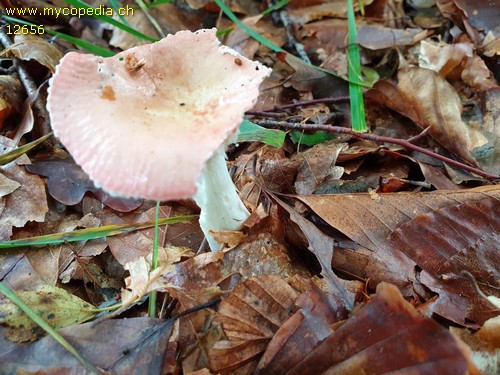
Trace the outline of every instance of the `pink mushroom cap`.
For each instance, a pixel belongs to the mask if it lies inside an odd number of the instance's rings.
[[[237,130],[242,121],[243,113],[252,108],[258,97],[260,84],[270,72],[269,68],[241,56],[231,49],[220,45],[214,29],[194,32],[182,31],[167,37],[156,43],[132,48],[109,58],[71,52],[63,57],[49,86],[48,107],[54,132],[74,158],[96,185],[115,195],[161,200],[185,199],[195,194],[197,180],[202,173],[206,162]]]

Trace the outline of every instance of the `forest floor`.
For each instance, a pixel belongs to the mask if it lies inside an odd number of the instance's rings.
[[[386,374],[497,374],[500,367],[500,232],[500,149],[499,30],[500,8],[491,1],[433,0],[367,0],[360,9],[355,1],[357,36],[361,57],[366,132],[352,131],[349,83],[347,1],[309,0],[266,2],[251,0],[200,0],[143,2],[87,0],[88,8],[80,0],[2,0],[0,104],[0,374],[50,374]],[[108,191],[131,196],[133,174],[149,161],[149,169],[164,183],[147,182],[151,198],[169,184],[176,185],[187,159],[202,154],[201,142],[213,135],[200,126],[228,122],[232,130],[221,131],[225,137],[238,127],[244,116],[237,140],[227,148],[227,166],[240,197],[250,214],[239,230],[210,231],[220,251],[211,251],[198,222],[199,208],[191,199],[153,200],[118,197]],[[168,37],[170,49],[150,59],[144,49],[128,50],[180,31],[216,28],[221,43],[235,50],[229,65],[205,49]],[[138,86],[99,86],[100,94],[86,86],[97,73],[86,68],[123,60],[129,76],[145,74]],[[60,59],[70,51],[102,56],[66,64],[67,79],[50,79],[63,71]],[[151,139],[146,136],[163,110],[169,120],[167,128]],[[237,88],[217,103],[203,97],[219,86]],[[201,118],[196,125],[181,142],[179,129]],[[112,83],[118,85],[124,75],[111,67]],[[159,92],[177,93],[173,99],[155,100]],[[232,102],[247,102],[234,118]],[[259,93],[246,87],[263,78]],[[102,190],[108,177],[119,188]],[[68,142],[66,127],[80,133]],[[179,148],[181,161],[167,152]],[[61,84],[67,84],[61,96],[55,96]],[[161,170],[164,161],[175,169]]]

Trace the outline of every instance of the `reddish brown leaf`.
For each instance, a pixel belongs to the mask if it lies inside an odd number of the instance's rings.
[[[341,194],[301,196],[297,197],[330,225],[344,234],[354,241],[368,250],[361,248],[354,251],[335,254],[334,264],[339,264],[347,272],[357,275],[362,278],[369,278],[375,283],[382,281],[389,281],[396,284],[404,290],[415,283],[415,263],[403,253],[394,250],[390,245],[387,239],[390,234],[408,220],[437,209],[465,201],[474,202],[489,197],[499,199],[500,191],[496,185],[482,188],[457,191],[440,191],[429,193],[395,193],[379,194],[379,200],[374,200],[370,194]],[[409,290],[403,293],[408,295]]]
[[[397,288],[389,284],[383,283],[377,287],[377,295],[368,303],[326,337],[314,347],[298,344],[302,360],[297,363],[295,355],[288,357],[288,364],[282,359],[284,366],[278,369],[280,374],[299,374],[303,375],[328,373],[329,374],[376,374],[397,373],[440,374],[450,373],[457,374],[479,374],[470,360],[468,353],[464,353],[463,345],[446,330],[433,320],[420,316],[413,306],[403,299]],[[262,364],[259,368],[259,374],[274,374],[278,368],[269,367]]]
[[[473,275],[484,294],[500,297],[498,276],[500,272],[500,255],[498,251],[500,247],[500,199],[492,197],[484,197],[483,199],[449,206],[418,216],[402,225],[391,234],[389,240],[394,247],[405,254],[414,261],[425,271],[420,278],[421,282],[441,296],[433,305],[434,312],[460,324],[465,324],[465,318],[480,325],[486,320],[499,314],[499,310],[478,294],[470,280],[461,274],[466,271]]]
[[[259,363],[256,373],[261,374],[268,374],[285,373],[285,370],[290,369],[304,361],[306,361],[312,350],[319,345],[326,338],[333,333],[332,325],[347,317],[347,311],[343,303],[339,301],[339,297],[322,292],[317,287],[313,287],[312,289],[301,295],[297,301],[300,308],[276,333]],[[298,374],[302,372],[295,372]]]

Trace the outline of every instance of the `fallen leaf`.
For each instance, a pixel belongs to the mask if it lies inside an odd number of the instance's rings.
[[[298,296],[298,292],[286,282],[278,276],[260,276],[247,280],[239,285],[228,296],[223,299],[212,322],[221,324],[228,339],[219,341],[209,350],[210,368],[214,373],[226,374],[244,373],[252,373],[272,337],[282,324],[290,318],[295,308],[295,301]]]
[[[56,329],[80,323],[93,318],[96,314],[94,306],[68,292],[63,289],[54,286],[46,285],[32,291],[22,291],[16,293],[18,297],[46,322],[52,327]],[[43,333],[43,330],[15,304],[4,297],[0,302],[0,323],[6,324],[12,329],[8,331],[8,338],[13,341],[23,341],[35,339],[38,334]]]
[[[350,251],[335,252],[333,263],[345,272],[356,275],[361,278],[369,278],[371,286],[381,281],[389,281],[397,285],[403,290],[405,295],[413,295],[416,281],[415,276],[415,262],[403,253],[392,248],[388,240],[389,235],[400,226],[411,219],[434,210],[462,202],[476,202],[488,197],[496,199],[500,198],[500,189],[496,186],[486,186],[480,188],[455,191],[443,191],[417,193],[407,192],[379,194],[381,199],[377,201],[372,199],[370,193],[322,195],[297,196],[297,198],[308,206],[327,223],[361,246]]]
[[[130,319],[108,320],[97,323],[87,323],[65,328],[60,330],[61,335],[71,342],[78,352],[92,364],[113,373],[131,373],[160,374],[163,367],[166,351],[176,351],[168,345],[173,326],[172,319],[164,322],[157,319],[141,318],[128,318]],[[0,336],[0,348],[8,348],[7,351],[1,350],[0,355],[0,373],[7,374],[16,373],[20,371],[35,372],[47,369],[62,368],[63,373],[67,373],[68,369],[80,374],[88,373],[76,358],[51,337],[46,337],[34,343],[5,346]]]
[[[273,337],[259,363],[256,374],[267,374],[282,373],[307,359],[313,349],[334,332],[333,325],[347,317],[347,311],[338,296],[322,292],[319,288],[314,287],[298,297],[297,304],[300,308],[297,312],[280,327]],[[297,374],[302,372],[292,372]]]
[[[431,319],[420,316],[411,304],[404,300],[396,287],[382,282],[377,288],[377,295],[344,322],[336,327],[324,327],[331,333],[325,332],[326,337],[320,341],[313,342],[314,346],[300,346],[300,360],[292,354],[287,361],[280,359],[283,366],[278,369],[271,364],[261,363],[255,373],[260,375],[276,373],[276,369],[281,374],[357,374],[361,373],[378,374],[413,372],[418,373],[427,373],[480,374],[471,361],[469,353],[463,349],[465,345],[451,335],[447,330]]]
[[[122,289],[121,299],[124,306],[129,306],[139,301],[148,293],[155,290],[168,287],[168,283],[165,283],[162,274],[173,270],[172,264],[179,261],[184,256],[191,256],[195,254],[191,250],[168,246],[167,248],[158,248],[158,264],[155,269],[151,270],[151,255],[147,258],[141,257],[127,264],[123,267],[130,272],[130,276],[125,279],[125,289]]]
[[[40,175],[48,177],[48,190],[50,195],[58,201],[66,205],[74,205],[80,202],[84,196],[88,191],[94,193],[101,202],[118,211],[123,212],[127,212],[135,209],[141,205],[142,201],[137,199],[112,197],[100,189],[96,188],[85,172],[71,159],[64,159],[62,160],[40,161],[26,167],[31,172]]]
[[[420,276],[420,281],[440,296],[432,305],[433,312],[462,325],[466,325],[466,320],[481,325],[488,319],[500,314],[500,310],[478,294],[470,280],[463,276],[464,270],[473,275],[484,294],[500,297],[500,282],[498,278],[500,271],[500,256],[498,251],[500,244],[500,199],[490,196],[485,196],[481,200],[469,201],[447,206],[415,217],[398,227],[388,238],[394,248],[404,253],[417,264],[423,271]]]
[[[444,147],[476,167],[477,161],[471,156],[471,152],[474,148],[484,145],[488,140],[478,131],[467,126],[461,119],[462,106],[459,96],[451,85],[437,73],[429,69],[415,68],[399,69],[398,76],[399,82],[397,86],[387,80],[381,80],[374,85],[374,90],[368,95],[414,121],[422,129],[431,127],[428,133]]]
[[[43,222],[48,209],[45,189],[45,185],[40,177],[26,172],[24,164],[30,164],[29,158],[25,155],[8,164],[0,167],[0,171],[7,179],[17,182],[20,186],[10,194],[0,199],[4,206],[0,213],[0,240],[5,241],[10,239],[13,227],[23,227],[27,222],[32,221]],[[2,153],[8,148],[13,146],[11,141],[4,137],[0,139],[0,153]]]
[[[50,43],[45,39],[33,34],[17,34],[14,39],[14,43],[3,52],[10,57],[14,57],[25,61],[34,60],[49,69],[51,73],[55,73],[55,67],[63,56],[63,54],[55,45]]]
[[[6,119],[11,115],[16,114],[20,112],[23,105],[23,88],[21,83],[18,78],[12,76],[6,75],[2,75],[0,78],[0,129],[3,129]]]

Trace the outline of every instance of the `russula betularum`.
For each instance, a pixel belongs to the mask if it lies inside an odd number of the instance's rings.
[[[244,112],[252,108],[259,94],[259,85],[271,70],[240,55],[232,49],[220,45],[214,29],[194,32],[183,31],[170,35],[158,42],[129,49],[109,58],[71,52],[64,56],[50,82],[48,101],[48,108],[54,132],[75,160],[97,185],[113,195],[164,201],[193,198],[201,208],[200,224],[213,251],[218,249],[219,245],[210,234],[209,230],[237,230],[249,214],[236,191],[225,164],[225,147],[236,134],[242,120]]]

